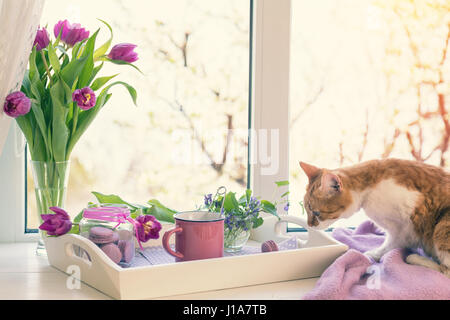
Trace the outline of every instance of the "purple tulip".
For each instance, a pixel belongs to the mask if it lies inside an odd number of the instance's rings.
[[[109,58],[113,60],[117,60],[126,62],[130,63],[134,62],[138,60],[138,55],[137,53],[133,51],[137,46],[133,44],[124,43],[122,44],[118,44],[113,47],[108,55]]]
[[[76,102],[79,107],[83,110],[88,110],[95,106],[96,104],[96,97],[94,92],[91,88],[87,87],[84,88],[75,90],[72,96],[73,101]]]
[[[136,226],[138,235],[138,239],[143,242],[145,242],[149,240],[150,239],[158,239],[159,237],[159,233],[162,227],[160,223],[154,216],[150,215],[141,215],[135,219],[137,223]]]
[[[41,29],[38,29],[34,42],[33,46],[36,46],[36,50],[39,51],[40,51],[48,46],[50,41],[49,36],[49,34],[45,27]]]
[[[66,38],[69,31],[69,29],[70,23],[66,20],[62,21],[60,21],[55,25],[54,30],[54,34],[56,38],[59,36],[60,32],[62,32],[61,35],[61,40]]]
[[[18,91],[12,93],[7,96],[4,105],[3,109],[6,114],[11,117],[16,118],[23,115],[27,114],[30,110],[31,106],[31,100],[22,92]]]
[[[69,216],[67,212],[62,209],[58,207],[51,207],[49,209],[56,213],[54,214],[42,214],[41,216],[44,222],[39,226],[39,229],[46,231],[48,235],[57,236],[63,235],[70,231],[72,227],[72,223]]]
[[[66,20],[60,21],[54,26],[54,34],[57,38],[61,32],[61,41],[72,47],[78,42],[82,41],[89,37],[89,31],[87,31],[78,24],[77,23],[71,24]]]

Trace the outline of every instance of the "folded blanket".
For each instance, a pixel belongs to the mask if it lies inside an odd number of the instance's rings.
[[[407,249],[394,249],[385,254],[379,262],[374,262],[362,253],[375,248],[383,243],[385,236],[383,231],[378,228],[370,221],[366,221],[355,230],[338,228],[333,231],[333,237],[339,241],[349,246],[349,250],[341,256],[324,272],[313,290],[306,294],[303,298],[307,300],[344,299],[372,300],[377,299],[393,299],[450,300],[450,279],[441,273],[421,266],[410,265],[405,262],[406,257],[413,252]],[[415,252],[424,255],[423,251]]]

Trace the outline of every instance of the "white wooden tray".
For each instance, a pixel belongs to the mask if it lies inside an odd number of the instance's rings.
[[[122,268],[111,261],[102,250],[89,240],[78,235],[70,234],[58,237],[49,237],[44,239],[50,264],[64,273],[73,272],[75,265],[79,268],[79,280],[116,299],[145,299],[260,284],[314,277],[320,276],[325,269],[339,256],[349,248],[345,245],[340,243],[323,232],[309,231],[307,240],[303,241],[299,240],[299,249],[220,258],[129,268]],[[282,225],[276,218],[265,218],[263,226],[257,229],[259,233],[254,234],[249,244],[260,246],[260,242],[271,239],[277,242],[287,239],[279,230]],[[78,257],[74,251],[74,245],[83,248],[89,255],[91,261]],[[287,216],[282,220],[296,223],[305,226],[305,222],[296,218]],[[156,246],[161,245],[161,239],[150,241],[146,246]],[[162,234],[174,225],[168,224],[163,227]]]

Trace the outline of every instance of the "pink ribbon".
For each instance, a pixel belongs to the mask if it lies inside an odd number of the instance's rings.
[[[138,236],[138,227],[137,229],[138,224],[135,220],[130,217],[130,212],[128,208],[120,207],[95,207],[91,208],[84,209],[83,216],[85,218],[99,220],[113,222],[117,222],[117,225],[113,229],[117,228],[120,224],[128,222],[132,224],[135,230],[135,235],[139,245],[140,249],[143,250],[143,247],[140,240]]]

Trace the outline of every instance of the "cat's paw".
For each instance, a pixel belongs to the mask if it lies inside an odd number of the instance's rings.
[[[405,259],[408,264],[412,265],[416,265],[426,267],[437,271],[441,271],[440,268],[439,264],[430,259],[423,256],[421,256],[417,254],[410,254]]]
[[[383,251],[378,249],[374,249],[366,252],[363,254],[377,262],[379,262],[384,253]]]

